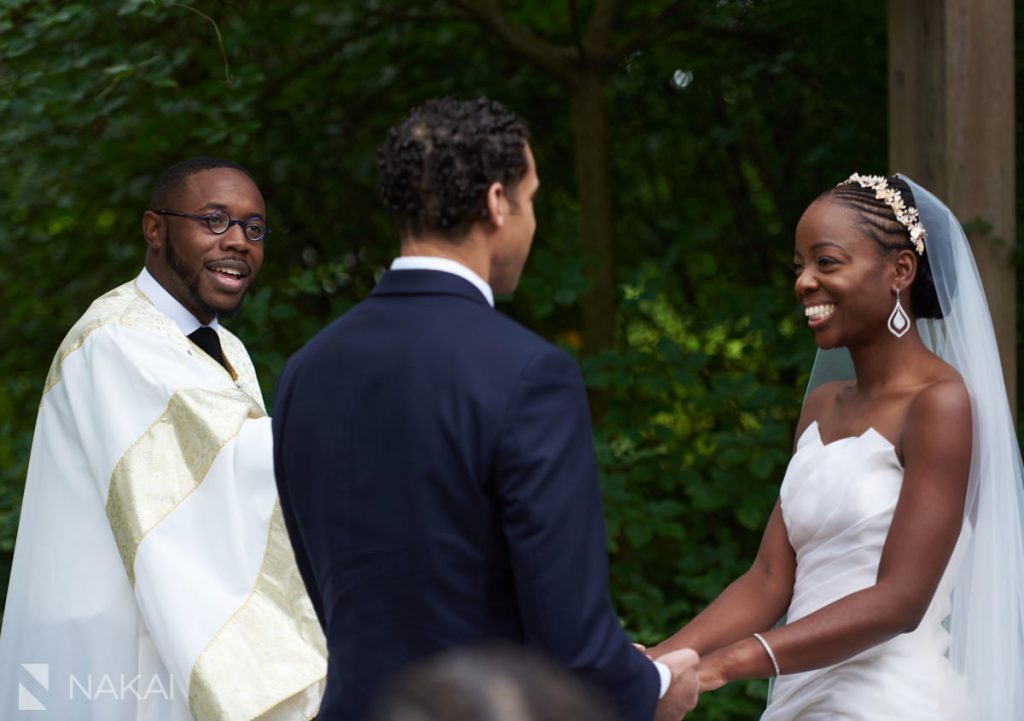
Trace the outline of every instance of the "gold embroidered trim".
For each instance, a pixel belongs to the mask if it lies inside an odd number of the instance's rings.
[[[135,584],[134,562],[142,539],[195,490],[205,477],[217,456],[228,442],[237,435],[246,419],[263,417],[264,413],[245,393],[237,389],[215,392],[199,389],[186,389],[172,395],[165,411],[133,444],[119,460],[112,473],[106,505],[106,510],[130,583]]]
[[[319,707],[326,679],[326,645],[321,629],[298,572],[279,506],[275,504],[268,531],[268,541],[259,575],[249,595],[215,635],[193,665],[189,683],[189,707],[195,719],[219,719],[227,721],[277,721],[313,718]]]
[[[63,363],[71,354],[80,349],[90,334],[116,317],[137,297],[142,297],[135,288],[134,280],[112,290],[95,300],[86,312],[69,331],[63,340],[52,362],[44,386],[43,397],[61,381]]]
[[[191,357],[202,359],[221,370],[220,365],[191,343],[172,320],[158,311],[138,287],[136,281],[132,280],[110,291],[94,301],[65,337],[52,362],[44,386],[42,398],[62,380],[62,367],[67,358],[82,347],[92,332],[109,323],[116,321],[126,326],[147,329],[161,334]],[[255,370],[244,346],[239,339],[222,325],[219,331],[226,360],[232,368],[232,376],[238,386],[256,401],[265,413],[265,406]]]
[[[222,342],[223,351],[236,374],[236,384],[250,395],[260,406],[265,412],[265,406],[262,393],[253,364],[242,342],[232,333],[221,324],[219,331]]]

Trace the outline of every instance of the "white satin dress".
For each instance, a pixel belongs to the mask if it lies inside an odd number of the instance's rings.
[[[801,435],[780,490],[782,514],[797,561],[794,592],[786,620],[791,623],[847,595],[873,585],[903,480],[903,470],[891,442],[874,430],[823,445],[816,421]],[[927,612],[915,632],[903,634],[837,664],[803,673],[785,674],[775,680],[762,721],[813,721],[898,719],[902,721],[972,720],[964,681],[952,668],[946,654],[950,640],[942,620],[949,614],[953,576],[967,535],[963,533]]]

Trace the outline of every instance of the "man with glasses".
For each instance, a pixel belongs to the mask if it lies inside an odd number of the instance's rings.
[[[138,719],[238,718],[309,719],[319,706],[326,668],[324,640],[298,573],[279,510],[273,476],[270,427],[252,363],[242,343],[217,322],[237,310],[262,263],[267,229],[263,197],[247,170],[229,160],[199,156],[170,167],[158,179],[141,225],[148,248],[141,275],[97,299],[65,338],[50,369],[38,415],[0,644],[0,719],[35,710],[35,717],[126,721]]]

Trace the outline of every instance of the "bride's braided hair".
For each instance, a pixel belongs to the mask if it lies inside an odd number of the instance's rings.
[[[889,253],[907,249],[914,250],[907,228],[897,220],[892,208],[884,201],[876,197],[875,191],[855,183],[848,183],[838,185],[825,191],[820,197],[831,199],[856,211],[865,234],[873,240],[882,252]],[[911,287],[910,298],[911,311],[915,318],[941,318],[943,314],[937,297],[927,256],[927,243],[925,243],[925,252],[918,260],[916,276]],[[887,185],[898,192],[907,206],[917,208],[911,189],[898,175],[886,177]]]

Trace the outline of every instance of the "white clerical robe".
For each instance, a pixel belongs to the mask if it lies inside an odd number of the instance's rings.
[[[156,309],[133,280],[96,300],[63,341],[50,369],[38,415],[0,640],[0,718],[25,718],[124,721],[195,719],[311,719],[320,704],[326,670],[326,651],[322,633],[299,576],[278,505],[272,465],[271,427],[251,362],[241,342],[222,327],[218,329],[230,373],[191,342],[171,319]]]

